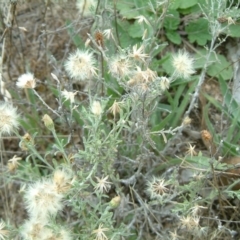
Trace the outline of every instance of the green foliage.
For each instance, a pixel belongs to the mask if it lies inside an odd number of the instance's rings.
[[[44,188],[35,197],[25,201],[29,217],[26,221],[30,223],[38,218],[40,213],[35,214],[31,202],[41,198],[43,192],[48,188],[61,200],[54,206],[57,210],[50,218],[48,213],[47,223],[42,232],[59,231],[63,225],[72,231],[71,239],[173,239],[169,233],[174,231],[187,239],[216,239],[214,233],[221,235],[220,222],[226,215],[221,205],[216,211],[213,206],[217,200],[222,204],[226,196],[239,199],[239,194],[231,189],[223,189],[219,180],[229,168],[228,164],[215,160],[218,156],[239,155],[240,121],[240,108],[233,99],[229,86],[229,81],[233,76],[233,68],[219,46],[224,46],[227,36],[238,37],[237,25],[217,22],[219,17],[239,17],[239,10],[226,1],[184,0],[163,1],[149,0],[136,0],[129,2],[125,0],[117,1],[99,1],[95,15],[81,16],[81,29],[87,25],[89,29],[86,46],[78,28],[79,12],[65,22],[70,45],[62,59],[56,60],[56,65],[48,65],[53,82],[46,75],[47,95],[40,91],[24,88],[25,93],[17,94],[15,90],[11,92],[13,99],[20,102],[24,96],[27,100],[28,107],[20,106],[25,115],[20,121],[22,129],[30,134],[33,140],[25,139],[17,133],[19,140],[24,161],[16,165],[15,173],[3,169],[4,184],[16,181],[27,185],[24,195],[33,194],[29,189],[45,183]],[[94,55],[94,63],[77,57],[70,65],[74,65],[73,71],[86,71],[86,76],[93,75],[82,80],[68,76],[64,68],[69,54],[76,48],[85,49]],[[200,91],[208,78],[217,80],[223,99],[222,103],[214,97]],[[201,139],[202,121],[212,135],[217,152],[212,153]],[[227,123],[225,129],[219,127],[220,123],[214,123],[211,116],[213,109],[222,117],[219,121]],[[180,78],[192,62],[187,60],[194,57],[194,66],[189,77]],[[41,120],[46,112],[53,124],[51,128]],[[230,229],[221,239],[228,239],[233,228],[229,225],[225,225]],[[67,173],[58,180],[57,169]],[[165,225],[163,216],[172,221],[171,226]],[[202,230],[205,226],[205,218],[209,227],[203,235]],[[178,51],[180,58],[175,64],[173,60]],[[207,102],[201,106],[199,100],[203,96]],[[188,52],[187,59],[180,55],[184,51]],[[63,89],[68,92],[72,98],[63,95]],[[46,60],[49,51],[46,37]],[[54,196],[48,204],[42,204],[47,208],[54,200]],[[192,123],[185,123],[187,117],[192,118]],[[185,222],[189,217],[191,224]],[[110,28],[111,34],[105,34]],[[195,207],[200,207],[200,211],[196,211]]]
[[[208,26],[208,21],[205,19],[198,19],[189,23],[186,27],[186,31],[188,35],[188,40],[189,38],[190,43],[195,43],[195,42],[201,46],[202,46],[206,45],[207,41],[211,40],[211,34],[209,33]]]

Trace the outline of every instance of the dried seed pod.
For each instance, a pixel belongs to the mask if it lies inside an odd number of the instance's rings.
[[[204,144],[209,151],[210,151],[211,155],[214,155],[216,152],[216,147],[213,142],[213,138],[210,132],[206,130],[202,130],[204,131],[201,131],[201,137]]]
[[[96,43],[103,48],[104,46],[104,37],[102,32],[98,31],[96,31],[94,36],[95,38]]]

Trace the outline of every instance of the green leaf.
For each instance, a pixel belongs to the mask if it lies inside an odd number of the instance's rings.
[[[129,25],[131,25],[126,21],[118,21],[118,27],[119,25],[118,29],[120,40],[120,44],[122,48],[127,48],[131,45],[136,45],[134,44],[139,43],[139,39],[130,37],[130,36],[127,30],[125,29],[129,29]]]
[[[136,10],[136,6],[132,3],[125,1],[117,1],[117,3],[116,7],[119,11],[119,12],[123,17],[128,19],[132,19],[140,15],[138,11]]]
[[[220,55],[219,54],[215,56],[217,57],[214,63],[210,65],[207,71],[208,74],[213,77],[218,76],[220,76],[225,80],[231,79],[233,75],[233,71],[232,66],[227,60],[225,57],[226,56]]]
[[[129,35],[133,38],[142,38],[144,33],[144,29],[143,26],[136,21],[134,23],[129,26],[128,31]]]
[[[205,19],[198,19],[198,20],[190,22],[188,26],[186,26],[186,29],[185,29],[188,34],[188,38],[191,43],[197,42],[199,45],[203,46],[208,42],[206,41],[211,40],[212,37],[211,36],[208,29],[208,21]]]
[[[199,69],[203,68],[206,63],[206,57],[208,53],[208,50],[204,49],[200,49],[195,55],[194,57],[195,61],[194,64],[194,68]],[[216,58],[214,53],[213,52],[210,54],[209,61],[211,63],[212,63],[216,61]]]
[[[179,7],[179,8],[184,9],[189,8],[197,4],[198,2],[198,0],[177,0],[180,2]]]
[[[180,23],[179,13],[175,10],[169,10],[166,17],[165,17],[163,26],[167,29],[171,30],[175,30],[179,28],[178,27]]]
[[[170,41],[175,44],[180,45],[181,43],[181,39],[180,35],[176,32],[172,31],[166,31],[166,35],[169,40]]]
[[[232,37],[240,37],[240,29],[239,25],[230,25],[228,31],[228,35]]]

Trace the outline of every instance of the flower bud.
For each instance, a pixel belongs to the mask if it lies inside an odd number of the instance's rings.
[[[119,196],[117,196],[111,199],[113,200],[110,201],[110,205],[112,208],[116,208],[120,205],[121,199],[121,197]]]
[[[45,126],[51,131],[55,130],[54,129],[54,124],[50,116],[46,114],[45,114],[42,119],[42,121],[43,121]]]

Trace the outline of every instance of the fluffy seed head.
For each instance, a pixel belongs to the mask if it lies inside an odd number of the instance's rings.
[[[177,77],[182,77],[186,79],[190,77],[195,71],[193,66],[194,60],[189,54],[188,52],[184,51],[179,51],[177,54],[173,55],[172,64],[174,68],[174,73],[176,76]]]
[[[62,209],[62,205],[61,201],[63,197],[63,195],[57,192],[56,187],[53,181],[48,181],[46,180],[42,182],[37,182],[29,187],[26,192],[25,196],[27,208],[28,212],[31,217],[35,217],[37,219],[47,219],[49,215],[55,215],[58,211]]]
[[[63,193],[67,191],[71,186],[71,178],[70,174],[68,174],[65,170],[61,170],[59,169],[55,171],[53,177],[53,181],[55,185],[56,191],[59,193]]]
[[[82,16],[86,17],[90,16],[94,14],[97,6],[97,1],[95,0],[77,0],[76,5],[77,8]]]
[[[114,77],[118,78],[125,77],[130,75],[132,71],[132,65],[128,57],[127,57],[123,55],[118,55],[116,56],[110,60],[109,65],[109,71]]]
[[[0,103],[0,136],[1,134],[6,135],[10,135],[14,130],[18,128],[19,124],[18,120],[19,116],[18,116],[16,108],[14,108],[11,104],[5,103]]]
[[[16,85],[17,87],[22,88],[30,88],[32,89],[36,87],[36,81],[33,74],[31,73],[26,73],[22,75],[18,78]]]
[[[22,237],[25,239],[40,239],[41,233],[44,232],[44,224],[40,221],[35,220],[37,219],[32,219],[30,220],[25,222],[22,227],[21,232]]]
[[[94,58],[93,53],[87,52],[89,51],[84,51],[77,49],[74,53],[70,54],[70,55],[65,63],[65,68],[69,76],[74,79],[82,81],[91,79],[95,76],[97,75],[95,66],[96,62],[96,60]]]
[[[160,80],[160,86],[163,91],[166,91],[164,90],[169,89],[170,84],[170,80],[166,77],[161,77]]]

